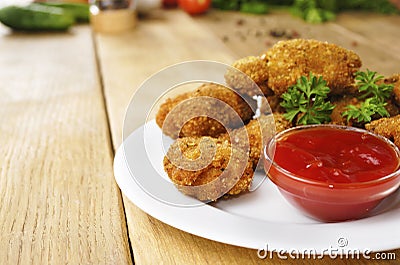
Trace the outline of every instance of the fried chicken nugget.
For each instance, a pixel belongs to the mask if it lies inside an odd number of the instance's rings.
[[[276,44],[266,52],[266,58],[268,61],[268,85],[277,95],[281,95],[287,91],[288,87],[295,84],[297,79],[302,76],[308,76],[310,72],[317,76],[323,76],[331,90],[331,94],[339,94],[348,93],[348,90],[354,89],[354,74],[358,71],[361,66],[361,61],[358,55],[353,52],[333,44],[322,42],[316,40],[294,39],[293,40],[281,41]]]
[[[365,128],[368,130],[385,137],[389,139],[394,142],[395,145],[400,148],[400,115],[399,115],[389,118],[382,118],[378,120],[373,121],[370,123],[365,125]]]
[[[394,98],[393,96],[394,103],[398,106],[400,106],[400,74],[397,74],[385,79],[384,82],[387,84],[393,84],[393,92]]]
[[[273,95],[273,91],[268,87],[268,74],[267,61],[263,57],[255,56],[248,56],[235,61],[231,66],[235,68],[247,75],[240,74],[236,71],[229,69],[225,75],[225,79],[228,85],[232,87],[237,90],[240,94],[247,95],[251,97],[258,95],[267,95],[265,96]],[[257,86],[253,86],[255,82]]]
[[[330,124],[342,125],[352,126],[352,122],[350,119],[348,122],[347,118],[342,116],[343,112],[347,110],[349,105],[353,105],[357,107],[359,107],[361,103],[357,98],[351,95],[345,95],[340,97],[331,99],[331,104],[332,102],[335,106],[335,107],[332,111],[331,116],[330,114],[331,119]]]
[[[174,108],[180,103],[192,97],[193,92],[187,92],[185,93],[180,94],[173,98],[167,98],[165,102],[161,105],[156,115],[156,122],[161,129],[163,124],[167,116],[173,108]]]
[[[252,120],[244,127],[232,131],[232,132],[225,134],[220,137],[220,140],[225,141],[233,141],[233,145],[236,145],[240,147],[243,143],[246,143],[246,139],[248,136],[249,145],[250,149],[249,156],[253,166],[255,170],[263,170],[263,163],[260,159],[263,153],[263,148],[267,143],[275,134],[280,132],[291,127],[290,122],[285,119],[282,114],[275,113],[272,115],[266,115],[262,114],[259,118]]]
[[[252,107],[240,95],[228,88],[217,84],[210,83],[202,85],[195,91],[179,95],[172,99],[168,99],[161,105],[156,117],[156,121],[158,125],[163,131],[167,135],[173,138],[193,136],[206,136],[217,137],[221,134],[227,131],[223,124],[229,129],[237,128],[248,122],[251,118],[253,114]]]
[[[167,173],[169,177],[182,193],[195,197],[202,201],[214,201],[224,195],[236,195],[240,193],[248,191],[254,174],[252,164],[248,159],[248,152],[241,149],[232,147],[229,142],[211,137],[186,137],[177,139],[170,147],[164,159],[164,169]]]

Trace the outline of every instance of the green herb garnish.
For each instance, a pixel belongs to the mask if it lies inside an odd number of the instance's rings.
[[[307,22],[312,23],[322,23],[327,21],[334,20],[337,13],[347,10],[365,10],[390,14],[399,14],[400,12],[392,2],[395,1],[383,0],[306,0],[212,0],[212,6],[215,8],[225,10],[238,10],[255,13],[265,13],[269,8],[276,9],[289,9],[293,15],[301,18]]]
[[[365,99],[365,100],[358,109],[355,105],[348,105],[346,111],[342,113],[343,118],[347,116],[347,121],[350,121],[351,119],[355,120],[359,123],[363,123],[370,122],[374,115],[379,115],[382,117],[391,117],[385,107],[387,105],[386,101],[390,99],[393,89],[393,85],[380,82],[385,78],[381,75],[377,75],[377,73],[369,70],[365,72],[360,72],[360,71],[356,73],[356,79],[359,92],[363,93],[358,99]]]
[[[343,117],[347,116],[347,120],[348,122],[351,118],[355,120],[359,123],[367,122],[371,122],[372,118],[373,115],[378,114],[383,117],[389,117],[390,115],[386,109],[385,106],[386,106],[386,102],[381,102],[377,101],[377,99],[373,97],[374,98],[369,98],[364,101],[359,108],[353,105],[348,105],[346,111],[342,113]]]
[[[385,78],[381,75],[377,75],[377,72],[375,72],[368,70],[365,72],[357,72],[355,78],[357,82],[356,84],[358,87],[359,91],[364,93],[360,98],[364,99],[369,97],[373,97],[377,98],[381,102],[390,99],[393,89],[393,85],[389,84],[389,85],[384,83],[376,84]]]
[[[300,114],[300,118],[295,123],[304,125],[309,124],[319,124],[331,121],[330,115],[335,106],[326,100],[331,89],[326,85],[326,81],[321,77],[318,78],[311,73],[310,73],[308,78],[304,76],[302,76],[298,79],[296,84],[292,86],[281,96],[283,100],[280,105],[286,109],[285,118],[291,122]]]
[[[331,1],[304,0],[295,0],[291,9],[291,13],[295,16],[300,17],[307,22],[312,23],[321,23],[327,21],[334,20],[336,15],[332,12],[335,8],[335,3]]]

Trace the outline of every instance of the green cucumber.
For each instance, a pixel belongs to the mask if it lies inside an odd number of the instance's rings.
[[[64,9],[64,11],[70,12],[74,17],[77,22],[88,22],[89,20],[89,6],[88,4],[80,3],[70,3],[50,2],[43,2],[39,4],[41,4],[47,6],[58,7]]]
[[[16,30],[38,31],[41,30],[66,30],[75,23],[75,19],[69,12],[65,12],[62,8],[47,6],[33,3],[26,6],[17,6],[13,5],[5,7],[0,10],[0,22],[9,27]]]

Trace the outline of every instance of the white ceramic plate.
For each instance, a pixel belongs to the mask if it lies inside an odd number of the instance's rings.
[[[141,127],[131,134],[117,151],[114,162],[114,171],[116,180],[122,191],[134,204],[153,217],[167,224],[192,234],[220,242],[253,249],[268,248],[268,250],[285,251],[313,251],[317,253],[323,253],[331,248],[343,251],[381,251],[400,248],[400,192],[398,191],[384,201],[370,217],[355,221],[335,223],[320,223],[304,216],[294,208],[286,202],[274,185],[266,178],[259,188],[252,192],[238,197],[226,200],[221,200],[213,204],[205,204],[195,207],[184,207],[176,206],[161,201],[144,189],[138,179],[144,176],[159,190],[170,189],[166,183],[173,185],[166,181],[157,181],[154,175],[161,174],[163,179],[168,179],[163,170],[162,160],[164,155],[161,139],[162,133],[153,120],[147,124],[145,129]],[[132,163],[136,168],[144,170],[135,170],[136,177],[131,169]],[[174,189],[176,196],[183,196],[178,190]],[[265,177],[260,173],[255,177],[259,179]],[[151,165],[155,171],[147,170]]]

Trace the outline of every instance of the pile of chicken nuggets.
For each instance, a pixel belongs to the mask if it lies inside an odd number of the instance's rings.
[[[308,76],[310,72],[317,76],[322,76],[331,90],[330,99],[336,106],[331,116],[331,124],[351,125],[341,114],[349,104],[358,105],[357,90],[355,83],[355,75],[362,65],[360,57],[354,52],[332,44],[315,40],[296,39],[285,41],[280,41],[267,51],[259,56],[251,56],[240,59],[232,64],[234,71],[228,69],[225,75],[226,86],[212,83],[200,85],[195,91],[187,92],[166,100],[161,106],[156,116],[156,122],[165,134],[176,140],[170,147],[164,159],[164,169],[177,188],[184,193],[203,201],[214,201],[221,197],[228,197],[249,191],[255,170],[263,170],[262,161],[263,147],[275,134],[294,125],[283,117],[284,110],[280,105],[282,94],[302,76]],[[391,116],[390,118],[379,118],[365,125],[366,129],[388,138],[400,148],[400,74],[384,79],[385,83],[394,84],[393,95],[386,107]],[[260,104],[256,97],[263,99],[262,103],[267,100],[269,104]],[[239,75],[237,69],[245,74]]]

